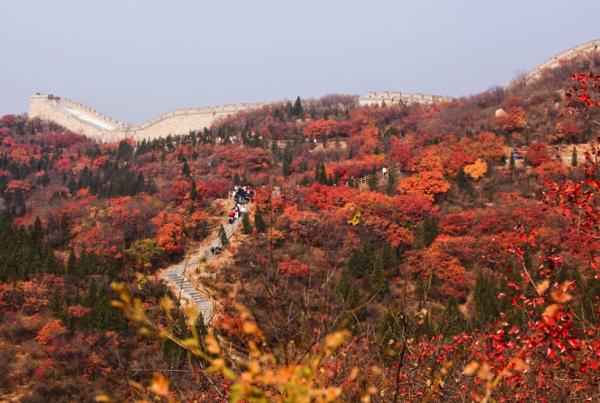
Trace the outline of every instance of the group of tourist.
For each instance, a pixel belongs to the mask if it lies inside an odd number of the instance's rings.
[[[247,212],[247,208],[246,204],[250,202],[254,197],[255,192],[253,188],[249,186],[242,186],[236,185],[232,193],[232,199],[234,203],[234,208],[228,214],[228,220],[229,224],[233,224],[237,220],[243,216]]]
[[[227,214],[229,224],[233,224],[245,214],[248,212],[247,204],[253,200],[255,193],[254,187],[246,186],[242,186],[236,185],[233,190],[230,196],[234,204],[234,208]],[[215,255],[219,255],[222,251],[222,247],[211,247],[210,250],[211,254]]]

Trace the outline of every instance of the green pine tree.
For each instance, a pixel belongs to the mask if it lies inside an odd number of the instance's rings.
[[[297,117],[301,117],[304,113],[304,111],[302,103],[300,97],[298,96],[293,106],[292,113],[293,116]]]
[[[290,166],[293,159],[291,152],[287,146],[286,147],[283,154],[282,161],[282,167],[283,175],[288,177],[291,173],[291,168]]]
[[[378,183],[378,178],[376,173],[374,171],[369,177],[367,181],[368,186],[371,191],[372,191],[376,190]]]
[[[196,201],[197,200],[199,195],[197,189],[196,184],[194,180],[192,180],[191,183],[190,194],[190,198],[192,201]]]
[[[67,264],[67,273],[70,275],[75,275],[79,274],[78,271],[79,266],[76,255],[75,254],[73,250],[71,250],[68,257]]]
[[[576,146],[573,146],[572,154],[572,158],[571,165],[574,167],[576,167],[578,163],[577,149]]]
[[[499,316],[500,310],[497,297],[498,291],[492,278],[484,274],[480,271],[477,276],[474,291],[474,312],[473,321],[479,326],[485,325],[493,321]]]
[[[254,225],[255,227],[257,232],[265,232],[266,230],[266,225],[263,219],[261,210],[257,207],[255,212],[254,221]]]
[[[396,174],[393,169],[389,169],[388,171],[387,184],[386,191],[388,195],[393,195],[395,194],[396,186],[396,180],[397,182]]]
[[[446,307],[440,320],[439,327],[440,333],[448,336],[455,335],[465,330],[467,325],[466,321],[463,316],[459,309],[459,305],[455,298],[451,298]]]
[[[182,170],[182,174],[187,177],[189,177],[191,172],[188,164],[186,160],[185,159],[183,165]]]
[[[512,179],[514,180],[514,177],[516,169],[516,165],[515,160],[514,151],[511,151],[510,156],[509,163],[509,167]]]
[[[242,222],[243,227],[242,230],[244,234],[249,234],[252,232],[252,228],[249,216],[247,213],[243,215]]]
[[[427,217],[421,225],[421,239],[423,247],[427,247],[432,244],[435,239],[438,235],[439,231],[438,228],[437,219],[434,217]]]
[[[227,237],[227,235],[223,226],[221,225],[219,229],[219,238],[221,242],[221,246],[226,249],[229,245],[229,240]]]

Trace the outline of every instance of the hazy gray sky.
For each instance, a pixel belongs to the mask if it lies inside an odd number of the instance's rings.
[[[238,0],[187,1],[79,0],[0,0],[0,114],[26,112],[28,96],[37,91],[52,93],[85,103],[102,112],[134,124],[175,108],[253,101],[269,101],[296,97],[317,97],[331,93],[361,94],[370,90],[393,90],[458,96],[471,94],[511,80],[517,73],[527,71],[556,53],[585,41],[600,38],[600,1],[528,0],[485,1],[481,0],[360,1],[356,0]]]

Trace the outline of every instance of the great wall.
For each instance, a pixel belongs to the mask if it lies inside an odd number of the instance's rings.
[[[449,102],[453,99],[452,97],[437,95],[430,95],[418,93],[406,93],[385,91],[387,92],[369,92],[364,96],[359,99],[359,105],[364,106],[378,106],[398,104],[403,103],[408,105],[415,104],[420,104],[429,105],[437,103]]]
[[[218,119],[240,112],[262,107],[267,104],[257,103],[246,103],[212,107],[182,109],[169,112],[136,126],[128,124],[104,115],[89,107],[69,99],[48,94],[36,93],[30,97],[28,112],[29,118],[39,118],[56,122],[71,131],[82,134],[101,142],[112,142],[119,141],[125,138],[131,138],[138,141],[174,135],[186,134],[194,130],[201,130],[212,125]],[[391,92],[370,92],[359,99],[359,106],[377,106],[397,104],[432,104],[452,101],[451,97],[413,93]],[[599,52],[600,40],[594,40],[579,45],[556,55],[541,64],[524,77],[527,82],[534,81],[542,76],[543,71],[557,67],[562,63],[575,57]]]
[[[586,42],[562,52],[552,57],[534,69],[525,76],[525,80],[529,82],[533,81],[541,77],[543,71],[559,67],[563,63],[576,57],[597,53],[600,48],[600,39]]]
[[[131,125],[106,116],[87,106],[69,99],[48,94],[37,93],[30,97],[28,112],[29,118],[38,118],[53,121],[76,133],[80,133],[101,142],[112,142],[121,140],[129,137],[135,140],[152,139],[169,135],[186,134],[193,130],[201,130],[209,126],[218,119],[235,113],[260,107],[264,105],[259,103],[243,103],[212,107],[179,109],[160,115],[155,118],[136,126]]]

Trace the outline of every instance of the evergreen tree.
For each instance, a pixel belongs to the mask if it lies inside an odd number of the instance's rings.
[[[371,293],[376,294],[383,290],[385,286],[385,274],[384,270],[386,266],[386,262],[384,260],[384,254],[380,252],[375,255],[375,257],[371,264],[371,272],[369,276],[370,288]]]
[[[233,184],[234,186],[238,186],[242,184],[240,177],[238,173],[235,173],[234,177],[233,178]]]
[[[359,305],[361,300],[360,291],[357,286],[355,277],[352,274],[348,268],[343,268],[341,274],[340,279],[336,287],[337,292],[341,295],[344,301],[345,309],[350,310],[354,308]]]
[[[572,154],[572,158],[571,165],[574,167],[576,167],[578,163],[578,159],[576,146],[573,146]]]
[[[500,310],[497,297],[498,291],[493,280],[489,277],[485,275],[480,271],[477,276],[474,291],[474,315],[473,320],[478,326],[482,326],[491,322],[499,316]]]
[[[190,198],[192,201],[196,201],[197,200],[199,195],[197,189],[196,184],[194,180],[192,180],[191,183],[190,194]]]
[[[243,215],[242,221],[243,229],[242,229],[244,234],[249,234],[252,232],[252,228],[249,216],[247,213]]]
[[[293,116],[300,117],[304,114],[304,111],[300,97],[298,96],[293,106],[292,113]]]
[[[186,160],[184,160],[182,170],[182,174],[187,177],[189,177],[191,172],[188,164]]]
[[[36,219],[32,228],[31,235],[32,243],[37,244],[41,242],[43,237],[43,229],[39,215]]]
[[[396,174],[393,169],[389,169],[388,171],[387,184],[386,191],[389,196],[394,195],[396,187]]]
[[[467,324],[461,312],[460,311],[458,303],[455,298],[451,298],[440,320],[439,327],[440,333],[449,336],[458,334],[466,329]]]
[[[219,238],[221,242],[221,246],[226,249],[229,245],[229,240],[227,237],[227,235],[223,226],[221,225],[219,229]]]
[[[457,185],[458,188],[462,190],[466,188],[467,186],[467,181],[468,181],[464,172],[463,167],[460,167],[457,173],[456,181]]]
[[[263,219],[261,211],[257,206],[255,213],[254,220],[254,225],[256,229],[257,232],[265,232],[266,230],[266,225]]]
[[[294,112],[294,108],[291,102],[289,101],[287,101],[285,105],[285,111],[288,116],[292,116]]]
[[[514,180],[514,177],[516,169],[516,165],[515,160],[514,151],[511,151],[510,156],[509,163],[509,167],[512,179]]]
[[[422,247],[428,247],[435,239],[438,235],[439,231],[438,228],[437,219],[434,217],[427,217],[421,225],[421,235]]]
[[[317,164],[315,170],[315,181],[321,184],[325,184],[325,185],[329,184],[329,178],[328,178],[326,173],[325,166],[322,162],[317,162]]]
[[[378,326],[378,333],[381,345],[387,347],[390,341],[397,340],[402,335],[404,327],[404,318],[402,314],[398,312],[388,309]]]
[[[68,257],[67,264],[67,274],[72,275],[77,275],[78,273],[78,262],[75,254],[73,250],[71,250]]]
[[[282,167],[283,175],[288,177],[291,173],[291,168],[290,166],[293,159],[291,152],[288,146],[286,146],[284,150],[283,156],[282,159]]]
[[[374,171],[369,177],[367,181],[368,186],[371,191],[372,191],[376,190],[378,183],[378,178],[376,173]]]

